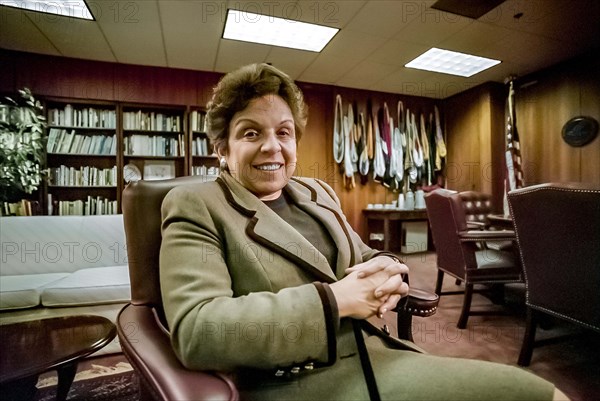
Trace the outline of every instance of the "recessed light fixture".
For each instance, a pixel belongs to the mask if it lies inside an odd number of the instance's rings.
[[[90,20],[95,20],[85,1],[69,0],[15,0],[13,1],[0,1],[0,5],[9,7],[25,9],[25,10],[76,18]]]
[[[223,38],[304,50],[320,52],[340,29],[270,16],[229,9],[223,34]]]
[[[502,61],[447,50],[435,48],[432,48],[405,65],[405,67],[456,75],[464,77],[469,77],[500,63]]]

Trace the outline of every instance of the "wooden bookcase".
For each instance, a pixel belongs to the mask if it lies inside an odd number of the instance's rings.
[[[47,147],[47,164],[48,174],[45,186],[42,190],[47,203],[44,209],[53,214],[113,214],[119,211],[120,192],[118,183],[119,167],[117,151],[119,143],[118,127],[119,121],[116,105],[109,103],[72,101],[68,99],[46,99],[46,105],[48,142]]]
[[[154,107],[147,105],[121,105],[122,122],[123,156],[122,166],[131,166],[141,174],[139,178],[147,180],[171,178],[188,175],[188,166],[186,162],[187,148],[187,136],[185,124],[186,107],[168,107],[164,106]]]
[[[121,193],[130,180],[142,179],[147,180],[172,178],[189,175],[206,175],[209,181],[218,175],[218,159],[208,138],[206,130],[206,110],[199,106],[181,105],[156,105],[152,104],[56,97],[39,99],[45,103],[48,140],[46,148],[46,166],[47,175],[39,191],[30,197],[40,199],[39,208],[42,214],[68,215],[73,214],[110,214],[121,213]]]
[[[206,114],[205,109],[193,107],[188,112],[188,119],[189,145],[190,152],[189,163],[189,175],[213,175],[218,173],[218,158],[213,149],[213,145],[208,138],[206,127]]]

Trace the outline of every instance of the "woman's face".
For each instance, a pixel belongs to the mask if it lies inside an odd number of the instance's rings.
[[[224,155],[231,173],[241,184],[256,195],[262,200],[273,200],[280,196],[282,188],[286,186],[295,169],[296,163],[296,149],[295,127],[292,113],[288,105],[280,96],[272,94],[253,99],[244,110],[237,112],[230,121],[228,133],[227,149]]]

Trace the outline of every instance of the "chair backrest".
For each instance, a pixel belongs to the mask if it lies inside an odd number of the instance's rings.
[[[512,191],[507,195],[517,237],[517,241],[526,282],[527,305],[582,324],[600,331],[600,229],[600,185],[576,183],[551,183],[532,186]]]
[[[127,252],[131,285],[131,303],[135,305],[150,305],[162,310],[162,299],[160,290],[159,269],[159,257],[161,242],[161,205],[166,194],[175,186],[192,184],[206,181],[206,177],[200,176],[190,176],[164,180],[131,182],[124,189],[122,199],[122,206],[127,248]]]
[[[467,223],[477,223],[483,226],[488,224],[487,216],[493,212],[492,207],[492,198],[490,194],[474,191],[465,191],[458,193],[463,203],[463,206]]]
[[[444,189],[438,189],[425,196],[426,209],[437,256],[437,263],[440,268],[461,278],[465,278],[465,268],[476,266],[476,260],[473,252],[465,252],[465,246],[461,242],[458,234],[468,230],[465,213],[463,207],[463,203],[458,193]]]

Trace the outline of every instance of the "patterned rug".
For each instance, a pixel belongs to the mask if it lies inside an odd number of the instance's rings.
[[[134,371],[128,363],[122,362],[114,366],[108,366],[92,365],[91,369],[78,372],[68,394],[67,401],[137,401],[139,397],[138,394],[138,380]],[[38,401],[51,401],[55,400],[56,394],[56,376],[40,379],[37,385],[38,389],[35,400]]]

